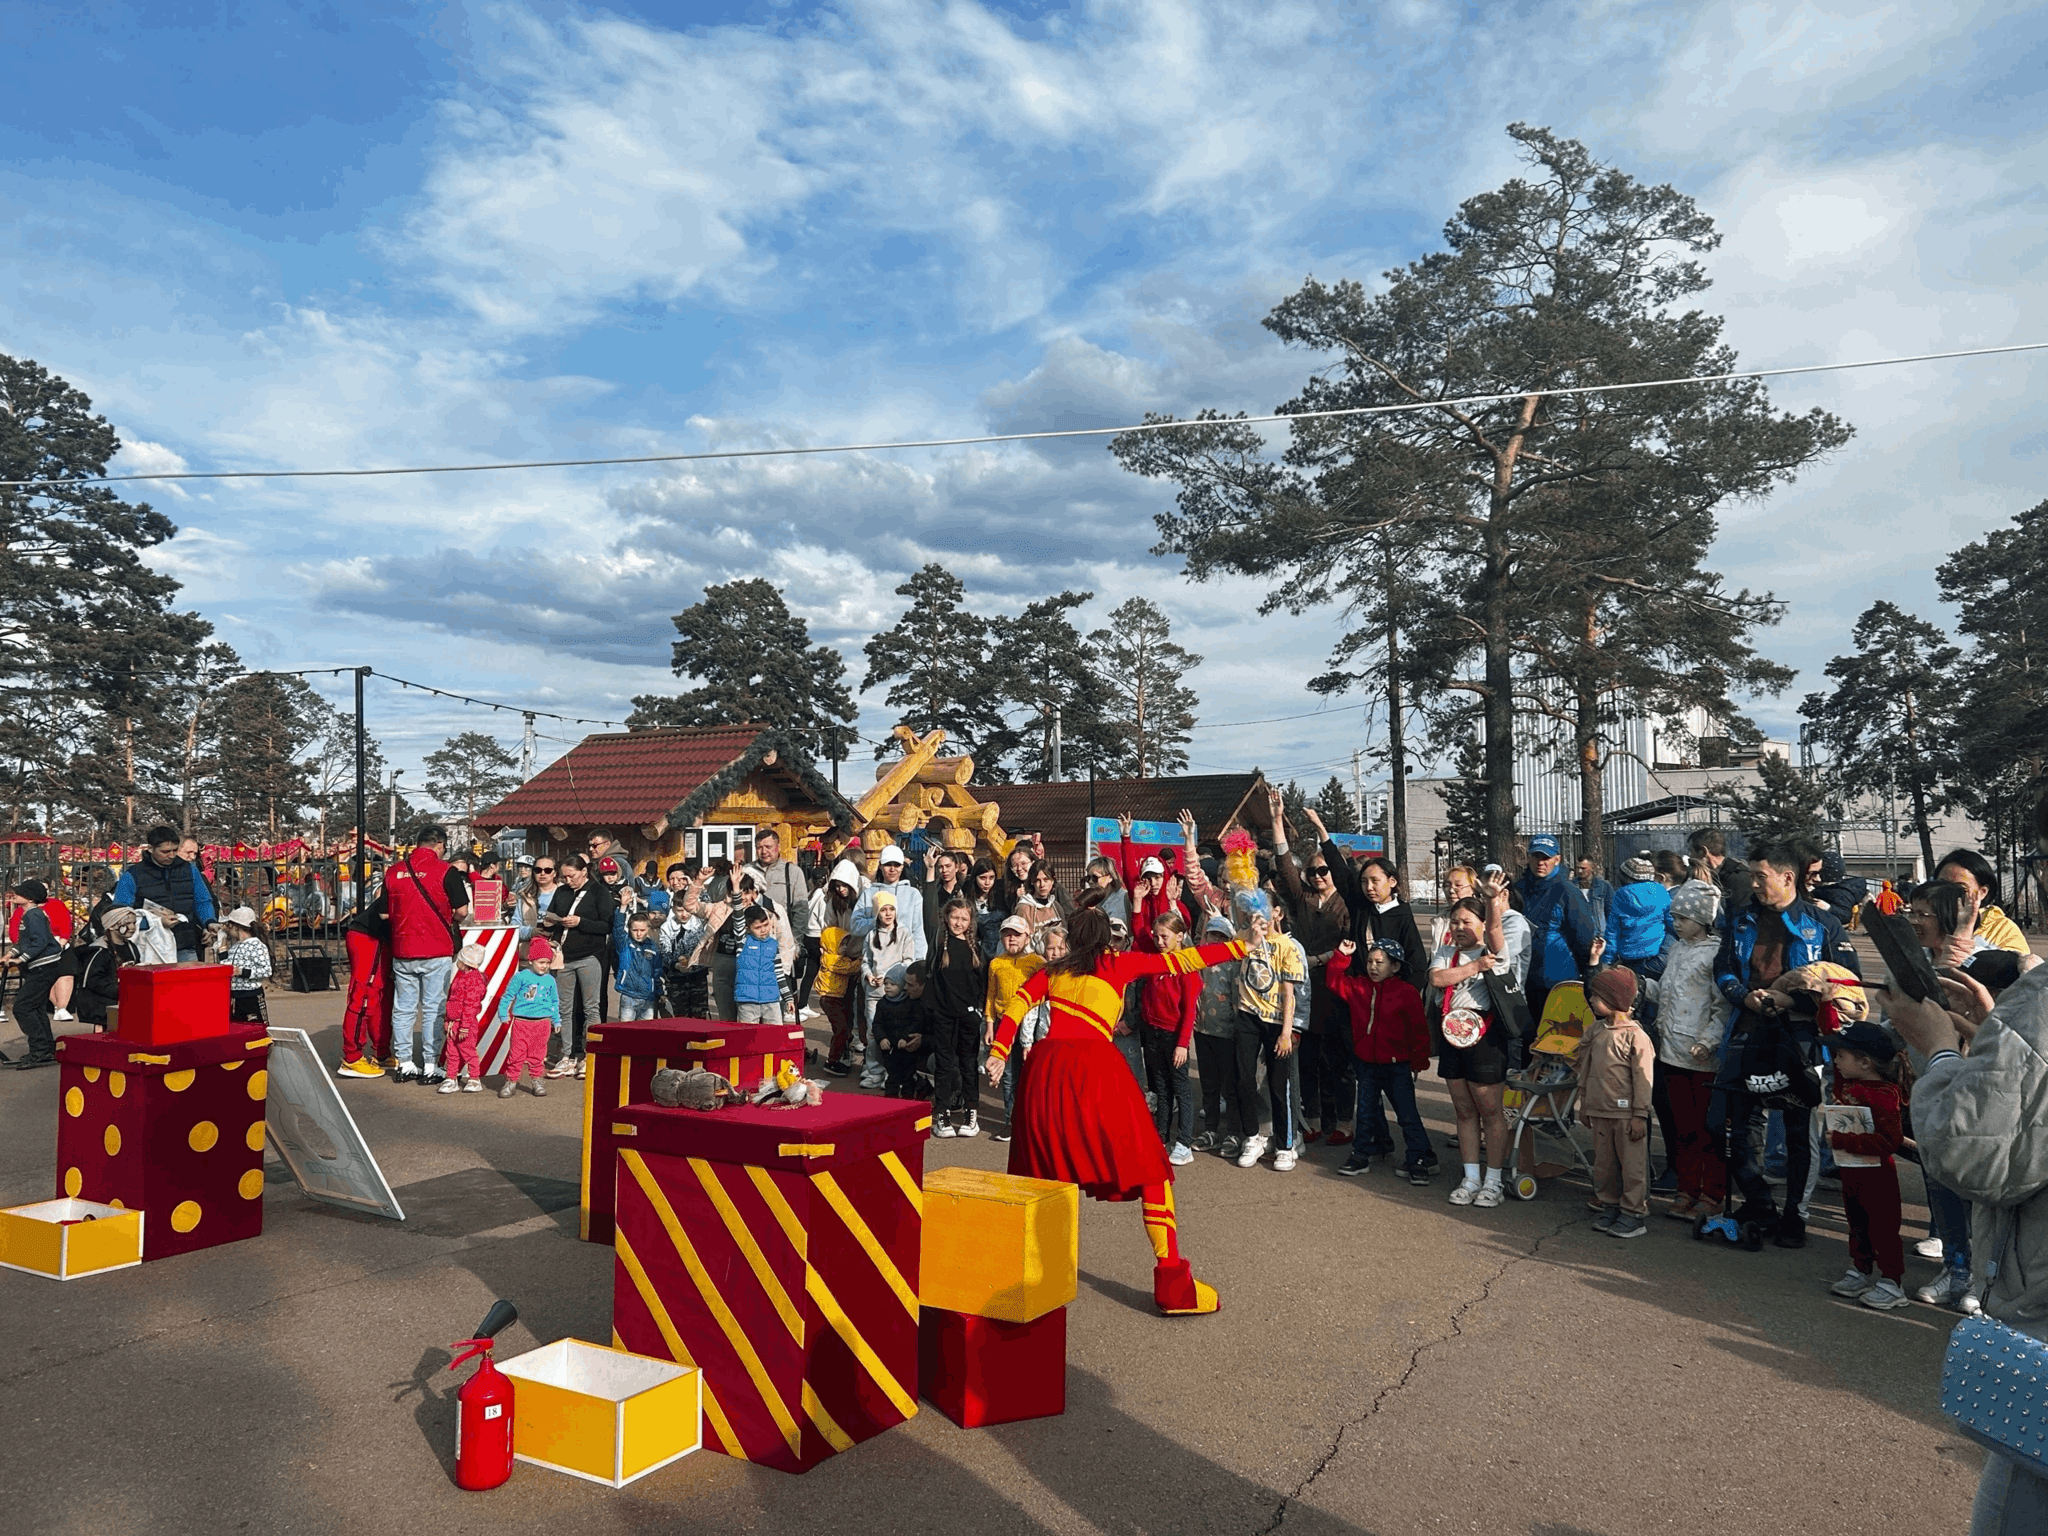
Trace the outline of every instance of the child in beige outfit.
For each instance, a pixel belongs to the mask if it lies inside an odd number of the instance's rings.
[[[1581,1089],[1577,1112],[1591,1129],[1595,1144],[1595,1197],[1603,1208],[1594,1228],[1618,1239],[1644,1235],[1648,1208],[1648,1137],[1655,1047],[1631,1013],[1639,987],[1633,970],[1617,965],[1596,972],[1585,988],[1594,1019],[1575,1056]]]

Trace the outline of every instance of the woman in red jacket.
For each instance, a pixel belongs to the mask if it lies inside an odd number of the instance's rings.
[[[1110,920],[1098,908],[1084,907],[1067,921],[1068,953],[1032,976],[1012,997],[990,1049],[988,1076],[1000,1084],[1020,1021],[1034,1005],[1050,1002],[1047,1034],[1032,1047],[1030,1069],[1018,1085],[1008,1170],[1011,1174],[1070,1182],[1093,1198],[1108,1201],[1142,1200],[1144,1222],[1155,1251],[1155,1302],[1168,1315],[1205,1314],[1218,1309],[1215,1289],[1194,1279],[1178,1247],[1171,1169],[1137,1081],[1111,1039],[1127,985],[1141,977],[1182,974],[1245,956],[1241,939],[1158,954],[1112,952]]]
[[[1351,1177],[1369,1170],[1369,1146],[1378,1141],[1390,1144],[1380,1100],[1383,1094],[1392,1104],[1407,1148],[1402,1170],[1414,1185],[1428,1184],[1437,1163],[1417,1107],[1414,1086],[1416,1074],[1428,1064],[1431,1042],[1420,993],[1399,974],[1405,958],[1397,941],[1383,938],[1368,945],[1362,973],[1350,967],[1357,945],[1345,938],[1327,965],[1327,983],[1350,1009],[1352,1051],[1357,1063],[1356,1127],[1353,1153],[1338,1173]]]

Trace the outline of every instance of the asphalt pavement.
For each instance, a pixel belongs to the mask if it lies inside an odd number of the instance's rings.
[[[1024,1531],[1347,1535],[1452,1532],[1625,1536],[1640,1532],[1963,1532],[1981,1456],[1938,1411],[1939,1367],[1954,1315],[1921,1305],[1879,1314],[1826,1293],[1848,1264],[1838,1191],[1823,1184],[1807,1249],[1753,1254],[1703,1243],[1658,1214],[1647,1238],[1620,1243],[1592,1231],[1583,1182],[1546,1182],[1535,1200],[1488,1211],[1448,1205],[1448,1179],[1417,1189],[1383,1171],[1339,1179],[1340,1152],[1314,1148],[1290,1174],[1198,1157],[1177,1185],[1184,1249],[1224,1299],[1217,1316],[1165,1320],[1150,1307],[1150,1252],[1134,1209],[1082,1201],[1080,1293],[1069,1314],[1068,1412],[1057,1418],[965,1432],[933,1409],[798,1478],[701,1451],[617,1492],[524,1464],[501,1490],[468,1494],[452,1484],[454,1387],[448,1351],[500,1296],[521,1308],[501,1356],[566,1336],[608,1341],[613,1251],[576,1240],[580,1096],[569,1081],[545,1098],[453,1095],[371,1080],[342,1089],[410,1218],[401,1226],[309,1200],[271,1155],[261,1238],[67,1284],[0,1269],[7,1344],[0,1370],[0,1529],[16,1533],[566,1533],[700,1530],[955,1536]],[[0,1205],[53,1195],[58,1072],[0,1073]],[[310,1029],[330,1060],[338,1059],[340,995],[278,995],[272,1021]],[[986,1138],[929,1142],[926,1163],[1003,1167],[1006,1148]],[[1451,1126],[1448,1098],[1426,1074],[1422,1106],[1440,1139]],[[1909,1243],[1925,1229],[1916,1171],[1905,1167]],[[1908,1288],[1934,1272],[1909,1254]]]

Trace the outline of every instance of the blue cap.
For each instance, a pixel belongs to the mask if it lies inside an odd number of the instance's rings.
[[[1366,947],[1367,952],[1378,950],[1384,952],[1392,964],[1398,968],[1405,963],[1405,947],[1396,940],[1390,938],[1374,939]]]
[[[1561,857],[1561,846],[1557,837],[1546,834],[1531,837],[1529,844],[1529,851],[1532,857]]]

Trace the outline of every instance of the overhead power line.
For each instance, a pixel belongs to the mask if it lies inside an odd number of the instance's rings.
[[[1532,395],[1555,397],[1623,392],[1878,367],[2044,350],[2048,341],[1824,364],[1737,371],[1711,375],[1551,388],[1530,388],[1385,405],[1070,429],[826,445],[717,450],[682,453],[504,462],[331,469],[198,471],[125,474],[42,480],[0,480],[0,488],[52,489],[60,486],[150,482],[350,478],[704,462],[970,446],[1180,430],[1232,424],[1244,425],[1399,414],[1524,399]]]
[[[373,670],[353,667],[327,668],[279,669],[255,669],[240,675],[249,676],[297,676],[353,674],[360,670],[366,675],[397,683],[404,689],[421,691],[431,695],[512,714],[579,724],[606,726],[625,726],[623,721],[572,716],[499,701],[486,700],[403,679]]]

